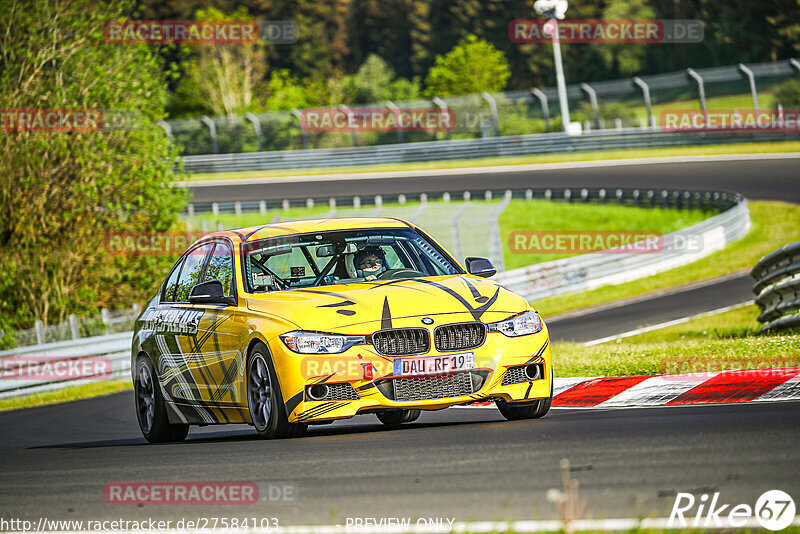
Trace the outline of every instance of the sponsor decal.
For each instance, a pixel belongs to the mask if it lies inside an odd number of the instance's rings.
[[[162,334],[196,335],[198,331],[198,326],[204,315],[205,310],[178,309],[158,310],[150,307],[141,317],[142,329],[151,330],[157,333]]]

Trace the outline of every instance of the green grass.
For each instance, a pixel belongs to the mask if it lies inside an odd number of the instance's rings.
[[[127,380],[112,380],[83,385],[73,386],[58,390],[0,400],[0,411],[4,411],[65,402],[107,395],[121,391],[132,389],[132,383]]]
[[[726,248],[690,264],[657,274],[653,276],[618,285],[605,286],[591,291],[542,299],[534,302],[535,307],[546,317],[570,311],[642,295],[728,274],[750,270],[761,257],[786,244],[800,240],[800,206],[788,203],[769,201],[753,201],[749,203],[752,226],[747,236],[730,244]]]
[[[308,169],[290,169],[217,173],[196,173],[187,177],[185,181],[220,180],[334,174],[346,174],[376,172],[451,169],[474,167],[592,161],[619,159],[680,156],[715,155],[782,152],[800,152],[800,142],[792,141],[771,143],[752,143],[690,147],[678,147],[603,151],[593,152],[501,157],[429,162],[386,164],[363,166]]]
[[[555,342],[552,349],[555,374],[561,377],[590,376],[632,376],[658,374],[678,374],[690,372],[706,372],[733,369],[752,369],[800,366],[800,331],[759,335],[757,331],[760,326],[756,319],[759,309],[753,305],[627,338],[588,347],[575,343]]]
[[[534,254],[518,251],[508,239],[512,231],[546,230],[563,231],[610,231],[633,232],[650,231],[666,234],[697,223],[713,215],[713,213],[699,210],[681,211],[670,209],[652,209],[613,205],[581,204],[565,204],[541,200],[526,202],[522,200],[513,200],[500,216],[499,220],[504,250],[505,265],[507,270],[571,256],[575,254]]]

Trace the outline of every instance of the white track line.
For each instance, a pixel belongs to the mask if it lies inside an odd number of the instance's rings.
[[[723,155],[658,157],[552,163],[540,164],[504,165],[477,167],[399,171],[361,172],[290,176],[261,177],[232,179],[175,181],[172,185],[184,187],[213,187],[223,185],[267,184],[371,179],[438,176],[455,176],[479,174],[513,173],[531,171],[610,167],[621,166],[678,163],[763,160],[776,159],[800,159],[800,153],[784,153],[737,154]],[[257,171],[241,171],[245,172],[259,172]]]
[[[591,346],[637,335],[643,333],[668,327],[684,323],[701,318],[715,315],[743,307],[752,304],[753,300],[750,300],[733,305],[724,307],[694,315],[685,317],[662,323],[645,327],[614,335],[589,341],[583,343],[583,346]]]

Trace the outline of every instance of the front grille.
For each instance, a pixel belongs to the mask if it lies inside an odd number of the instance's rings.
[[[473,387],[470,373],[459,373],[453,375],[442,377],[437,376],[401,379],[394,379],[395,401],[406,401],[436,399],[461,396],[473,393]]]
[[[486,337],[486,328],[484,323],[468,323],[445,325],[437,327],[434,332],[435,348],[440,351],[446,351],[470,349],[482,345]]]
[[[482,370],[455,373],[451,375],[388,379],[376,383],[377,387],[387,398],[397,401],[410,401],[440,399],[468,395],[478,392],[483,385],[488,375],[488,371]]]
[[[386,355],[406,355],[421,354],[429,352],[430,348],[430,341],[428,331],[424,329],[415,328],[413,329],[396,329],[379,331],[372,334],[372,342],[376,350],[380,353]]]
[[[331,383],[329,384],[325,384],[328,388],[327,394],[319,400],[322,401],[336,401],[357,400],[361,399],[359,395],[350,383]],[[310,398],[307,394],[307,400],[316,400]]]
[[[503,378],[501,385],[508,385],[527,382],[540,379],[544,376],[543,371],[542,364],[532,364],[537,369],[531,374],[535,377],[533,379],[529,378],[526,373],[526,366],[517,366],[508,368]]]

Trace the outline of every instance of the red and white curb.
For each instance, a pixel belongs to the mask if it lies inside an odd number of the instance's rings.
[[[800,367],[740,370],[674,375],[657,375],[621,377],[575,378],[555,378],[553,407],[619,407],[680,405],[718,403],[735,403],[800,400]],[[470,407],[490,407],[492,403],[476,403]]]

